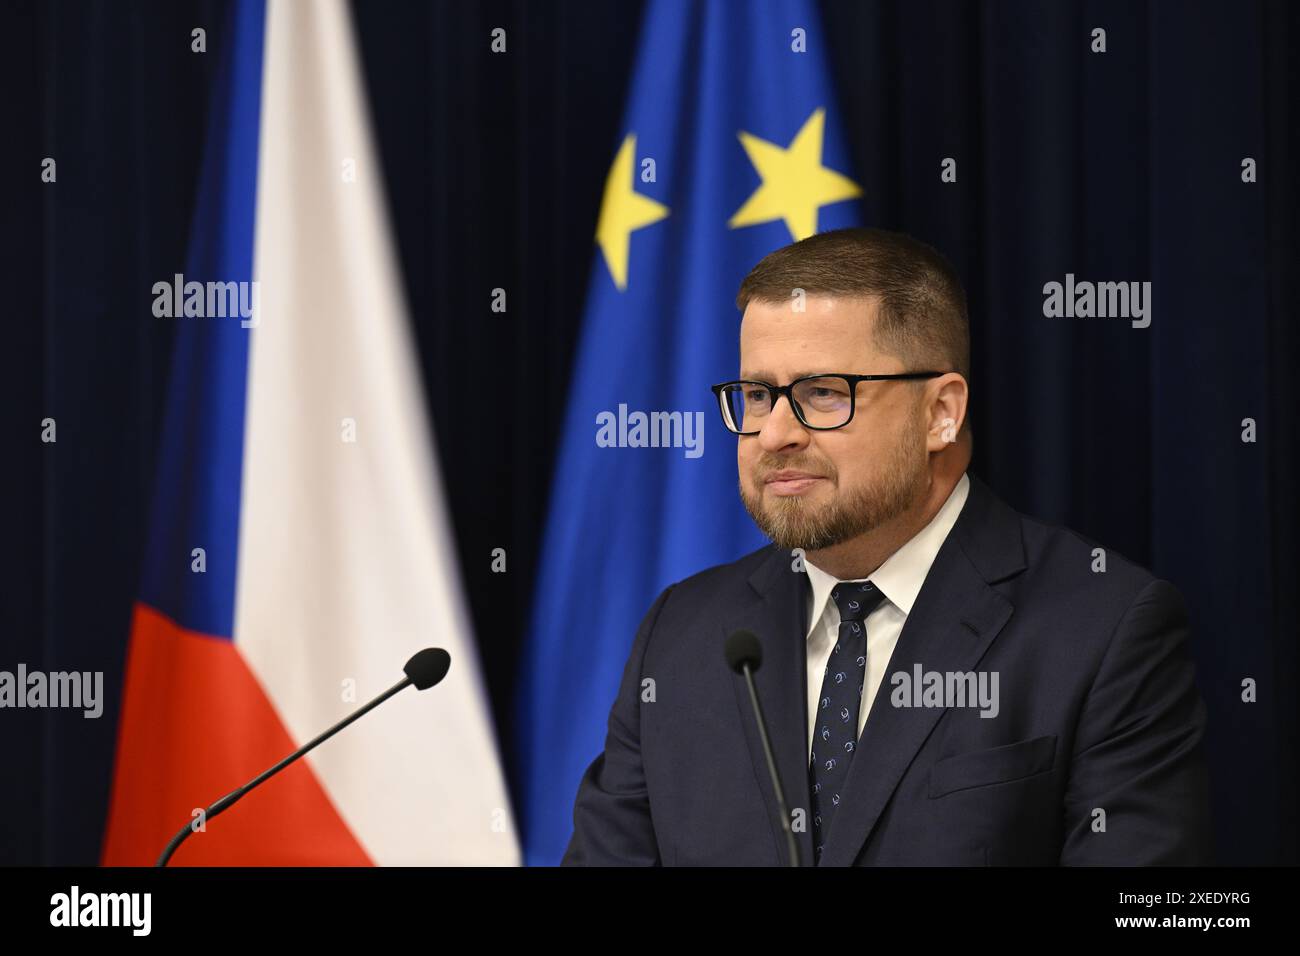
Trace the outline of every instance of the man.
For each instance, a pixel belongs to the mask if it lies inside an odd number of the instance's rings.
[[[744,678],[730,671],[722,650],[728,634],[747,628],[760,638],[764,657],[755,678],[804,865],[1064,865],[1205,864],[1211,856],[1207,774],[1202,746],[1206,714],[1187,652],[1188,620],[1177,590],[1114,553],[1104,553],[1074,533],[1022,517],[967,471],[973,445],[968,419],[969,336],[964,293],[950,266],[930,247],[901,235],[855,228],[816,235],[770,254],[743,280],[739,381],[715,386],[724,423],[738,436],[739,488],[745,507],[773,545],[680,582],[661,593],[641,622],[610,717],[606,745],[580,782],[566,864],[787,865],[785,836]]]

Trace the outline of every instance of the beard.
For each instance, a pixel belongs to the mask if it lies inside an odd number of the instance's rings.
[[[755,496],[747,491],[744,481],[740,481],[740,494],[746,510],[759,529],[783,550],[811,552],[835,546],[872,531],[906,512],[927,487],[928,456],[923,442],[898,442],[874,485],[857,488],[823,503],[811,503],[806,495],[776,496],[765,504],[762,490]],[[834,484],[838,484],[834,469],[793,461],[781,461],[762,472],[786,468],[824,475]]]

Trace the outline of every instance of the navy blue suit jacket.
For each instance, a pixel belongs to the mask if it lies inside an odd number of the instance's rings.
[[[1203,746],[1206,712],[1188,655],[1188,616],[1176,588],[1115,554],[1107,554],[1105,571],[1094,571],[1093,542],[1017,514],[972,475],[968,500],[938,554],[907,619],[863,730],[825,845],[823,865],[1183,865],[1211,863],[1208,781]],[[729,671],[722,651],[727,634],[746,627],[761,638],[765,658],[756,678],[805,866],[813,859],[809,807],[806,642],[811,586],[791,555],[770,545],[727,565],[711,568],[669,587],[657,598],[639,626],[609,720],[605,747],[580,780],[565,865],[786,865],[787,851],[744,679]],[[893,705],[891,677],[916,665],[927,671],[999,673],[999,715],[981,718],[979,707],[902,707]]]

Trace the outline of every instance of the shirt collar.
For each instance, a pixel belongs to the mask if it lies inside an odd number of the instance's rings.
[[[968,496],[970,481],[964,472],[946,501],[927,525],[881,564],[879,568],[867,578],[852,580],[871,581],[905,616],[910,614],[912,607],[939,550],[955,523]],[[812,602],[806,638],[810,638],[817,624],[828,608],[830,592],[841,581],[804,558],[804,565],[812,590]]]

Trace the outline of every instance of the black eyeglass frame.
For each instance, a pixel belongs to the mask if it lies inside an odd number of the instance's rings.
[[[856,410],[856,388],[858,383],[864,381],[907,380],[918,380],[935,378],[950,373],[941,371],[924,371],[903,373],[863,375],[840,373],[824,373],[802,376],[783,386],[774,385],[756,380],[734,380],[711,386],[726,428],[730,433],[738,435],[756,435],[762,430],[738,432],[728,424],[727,414],[723,407],[723,389],[739,385],[750,385],[762,387],[768,391],[772,409],[774,413],[777,400],[784,394],[801,425],[812,430],[833,430],[844,427],[852,421]],[[814,426],[807,421],[799,404],[794,398],[792,389],[801,382],[824,378],[839,378],[847,383],[850,396],[850,411],[844,422],[833,426]]]

